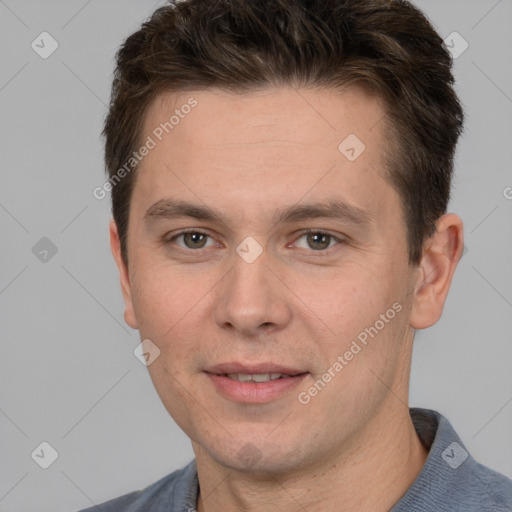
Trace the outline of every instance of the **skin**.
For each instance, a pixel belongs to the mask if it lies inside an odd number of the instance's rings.
[[[212,89],[177,95],[162,94],[150,105],[145,118],[143,140],[192,96],[199,104],[143,159],[132,195],[128,234],[128,266],[122,261],[115,222],[110,227],[112,251],[119,269],[127,323],[159,347],[160,355],[148,368],[154,386],[168,412],[191,439],[196,458],[201,491],[197,506],[199,511],[387,511],[398,501],[420,472],[428,454],[416,435],[407,407],[413,333],[438,321],[464,244],[460,217],[449,213],[438,220],[436,233],[426,242],[421,264],[413,267],[408,262],[406,227],[399,196],[385,179],[383,153],[387,141],[383,119],[386,110],[378,99],[356,88],[342,92],[284,88],[237,94]],[[250,363],[271,361],[308,372],[300,386],[265,404],[236,403],[219,394],[204,370],[212,365],[234,361]],[[342,219],[319,218],[274,223],[274,212],[291,205],[340,200],[365,211],[371,222],[361,225]],[[317,394],[305,405],[298,400],[350,347],[358,334],[374,324],[397,302],[402,310]],[[143,219],[148,208],[162,198],[181,199],[212,208],[223,215],[223,222],[181,218]],[[349,134],[357,134],[367,149],[352,163],[337,148]],[[246,237],[253,237],[264,251],[253,263],[246,262],[235,250]],[[189,227],[209,236],[202,238],[173,237]],[[310,228],[337,238],[317,240],[302,232]],[[253,451],[249,463],[237,454],[249,445]]]

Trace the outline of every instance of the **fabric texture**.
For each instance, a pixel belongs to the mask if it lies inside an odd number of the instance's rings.
[[[512,512],[512,480],[476,462],[467,450],[447,419],[436,411],[411,407],[410,413],[414,426],[422,442],[429,451],[427,460],[420,473],[404,495],[389,512]],[[166,476],[145,488],[78,512],[194,512],[199,489],[196,464],[194,460],[185,467]]]

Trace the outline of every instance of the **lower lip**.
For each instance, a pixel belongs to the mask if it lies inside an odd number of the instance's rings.
[[[306,373],[290,377],[282,378],[260,383],[252,382],[242,382],[234,380],[224,375],[220,375],[207,373],[207,375],[214,385],[217,390],[223,395],[233,401],[244,403],[256,404],[269,402],[278,398],[297,387],[304,379],[308,374]]]

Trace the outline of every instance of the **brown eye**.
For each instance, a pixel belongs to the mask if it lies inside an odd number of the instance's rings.
[[[329,247],[331,239],[330,235],[319,233],[311,233],[307,235],[307,241],[309,246],[314,250],[323,250]]]
[[[182,236],[185,244],[188,248],[195,249],[204,247],[206,242],[207,236],[201,233],[193,232],[188,233],[184,233]]]
[[[307,231],[300,236],[295,243],[298,247],[315,251],[320,252],[327,252],[336,245],[341,245],[344,241],[332,235],[324,232],[318,231]],[[306,243],[299,244],[300,239],[305,239]]]
[[[176,244],[180,249],[187,250],[201,249],[207,247],[207,241],[212,238],[207,234],[202,232],[196,231],[182,231],[171,238],[165,241],[166,244]],[[209,245],[214,245],[215,242],[212,239]],[[177,242],[182,238],[183,242]]]

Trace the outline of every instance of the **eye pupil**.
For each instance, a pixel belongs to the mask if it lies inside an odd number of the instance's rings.
[[[330,235],[317,233],[308,234],[308,243],[312,242],[314,243],[310,244],[314,250],[321,250],[327,248],[329,245],[330,239]],[[315,247],[315,243],[318,243],[320,241],[321,245],[316,245]]]
[[[204,235],[200,233],[184,233],[183,238],[184,236],[185,245],[190,246],[189,241],[193,242],[192,243],[192,248],[194,248],[203,247],[206,239],[205,235]]]

